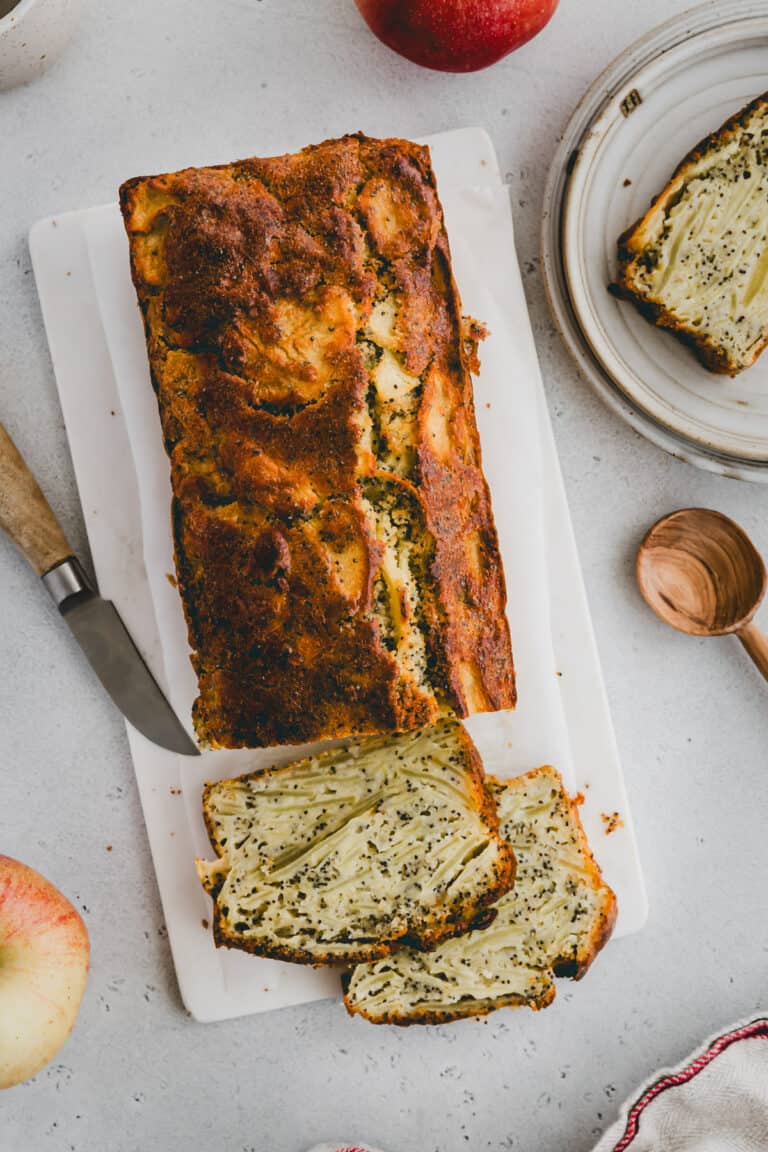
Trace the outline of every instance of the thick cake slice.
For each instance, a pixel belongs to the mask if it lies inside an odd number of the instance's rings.
[[[514,879],[514,852],[499,833],[496,808],[486,788],[478,754],[461,724],[448,718],[437,725],[397,737],[360,742],[291,764],[206,786],[203,800],[204,816],[217,859],[212,863],[197,861],[200,879],[213,898],[215,943],[294,962],[318,964],[366,960],[383,956],[404,939],[419,947],[428,947],[469,926],[482,910],[508,890]]]
[[[171,470],[176,567],[200,689],[193,716],[200,741],[214,747],[258,747],[419,728],[449,709],[461,716],[515,706],[515,688],[503,573],[476,425],[472,384],[482,327],[463,318],[428,149],[403,140],[372,140],[361,135],[332,140],[290,155],[130,180],[121,187],[121,204],[130,243],[132,273],[145,322],[150,363]]]
[[[619,272],[613,290],[633,301],[647,318],[690,344],[704,365],[713,372],[734,375],[752,364],[768,343],[768,98],[764,94],[699,144],[680,166],[645,216],[619,239]]]
[[[436,1023],[483,1014],[500,1007],[527,1004],[535,1010],[547,1006],[555,996],[554,975],[581,977],[609,936],[615,919],[616,904],[613,892],[605,885],[587,843],[575,803],[568,798],[558,772],[545,766],[506,784],[491,782],[498,804],[502,832],[514,849],[518,867],[514,888],[489,911],[490,925],[442,943],[436,950],[424,954],[405,948],[380,961],[355,967],[345,980],[345,1003],[349,1011],[378,1024]]]

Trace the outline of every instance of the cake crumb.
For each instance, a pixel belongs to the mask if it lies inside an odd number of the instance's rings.
[[[579,806],[583,805],[585,801],[585,797],[583,792],[579,790],[572,798],[573,803]]]
[[[173,588],[178,588],[176,577],[171,573],[167,572],[165,575],[168,582]]]
[[[630,178],[625,178],[623,182],[623,187],[627,187],[631,186],[632,182]]]
[[[105,846],[105,850],[108,852],[112,852],[113,848],[114,847],[110,844]]]
[[[174,796],[182,795],[182,788],[175,788],[171,787],[169,790],[170,794]]]
[[[610,814],[601,813],[601,818],[605,826],[605,834],[609,835],[625,825],[618,812],[616,811]]]
[[[202,918],[201,923],[202,926],[205,931],[209,930],[210,926],[209,922],[206,918]]]

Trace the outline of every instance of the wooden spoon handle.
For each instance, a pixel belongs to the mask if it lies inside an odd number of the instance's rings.
[[[36,572],[41,576],[72,555],[72,550],[51,508],[4,426],[0,422],[0,526],[16,545]]]
[[[737,634],[751,658],[764,677],[768,680],[768,637],[755,623],[751,622],[741,629]]]

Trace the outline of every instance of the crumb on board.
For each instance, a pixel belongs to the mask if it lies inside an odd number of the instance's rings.
[[[177,588],[177,581],[175,575],[171,573],[167,572],[165,575],[168,582],[173,588]]]
[[[201,923],[203,929],[207,931],[210,927],[209,921],[205,918],[202,918]]]
[[[170,794],[174,796],[182,795],[182,788],[175,788],[171,787],[169,790]]]
[[[562,671],[558,671],[560,670],[556,671],[556,676],[560,679],[563,675]]]
[[[105,850],[108,852],[112,852],[113,848],[114,847],[110,844],[109,844],[105,846]]]
[[[572,798],[573,803],[578,806],[583,805],[585,801],[585,797],[583,792],[579,790]]]
[[[601,813],[601,818],[605,826],[605,834],[609,835],[614,832],[619,828],[623,827],[624,823],[617,811],[610,814]]]
[[[631,186],[632,182],[630,178],[625,178],[623,182],[623,187],[627,187]]]
[[[490,402],[486,402],[485,405],[487,409],[489,409],[491,408],[491,404]]]

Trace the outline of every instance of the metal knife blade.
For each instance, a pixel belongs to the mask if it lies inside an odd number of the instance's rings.
[[[142,658],[113,604],[95,594],[85,594],[63,604],[61,613],[107,692],[129,722],[151,741],[170,751],[186,755],[199,755],[199,750],[171,708]]]
[[[129,721],[150,740],[171,751],[187,755],[200,755],[199,750],[174,713],[148,669],[113,605],[102,598],[90,584],[47,500],[4,426],[0,422],[0,527],[16,545],[43,582],[108,693]]]

